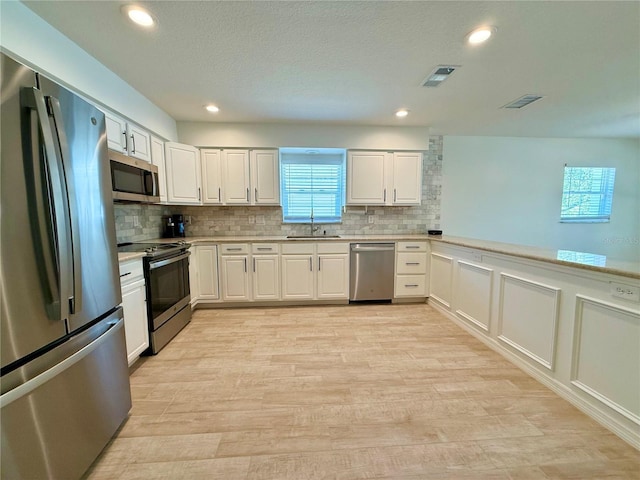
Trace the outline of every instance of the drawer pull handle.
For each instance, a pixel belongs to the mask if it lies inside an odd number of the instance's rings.
[[[240,251],[243,249],[239,248],[226,248],[227,251]]]
[[[418,262],[406,262],[405,264],[409,266],[412,265],[420,265],[420,263]]]
[[[409,249],[419,249],[420,247],[421,246],[413,245],[409,245],[404,248]]]
[[[128,273],[121,274],[120,277],[121,278],[132,274],[132,272],[126,272]]]
[[[273,249],[269,247],[258,247],[257,250],[262,251],[272,251]]]
[[[405,284],[405,287],[408,288],[416,288],[420,285],[414,284]]]

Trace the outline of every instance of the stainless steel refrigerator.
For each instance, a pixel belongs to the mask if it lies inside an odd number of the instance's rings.
[[[1,478],[73,479],[81,477],[110,439],[126,417],[131,406],[116,248],[115,227],[108,166],[104,115],[93,106],[47,78],[1,54],[1,125],[0,206],[1,268],[0,272],[1,360],[0,392],[1,438]]]

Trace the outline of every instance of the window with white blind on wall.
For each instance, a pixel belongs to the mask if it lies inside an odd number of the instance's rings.
[[[611,214],[615,175],[615,168],[597,167],[571,167],[565,166],[561,212],[561,222],[609,222]]]
[[[283,212],[283,222],[288,223],[311,223],[312,214],[314,223],[335,223],[340,222],[345,195],[345,165],[346,151],[341,149],[282,148],[280,152],[281,200]]]

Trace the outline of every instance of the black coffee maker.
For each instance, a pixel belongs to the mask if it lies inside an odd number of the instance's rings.
[[[165,237],[170,238],[185,237],[185,230],[184,215],[180,214],[173,214],[167,218],[167,221],[165,225]]]

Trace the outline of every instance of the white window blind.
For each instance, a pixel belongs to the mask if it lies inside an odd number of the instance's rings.
[[[288,223],[310,223],[312,213],[314,223],[336,223],[341,221],[342,206],[344,202],[345,168],[345,153],[316,154],[295,152],[289,153],[281,151],[280,159],[281,179],[281,197],[283,212],[283,222]]]
[[[561,212],[561,222],[608,222],[611,214],[615,175],[615,168],[593,167],[565,167]]]

